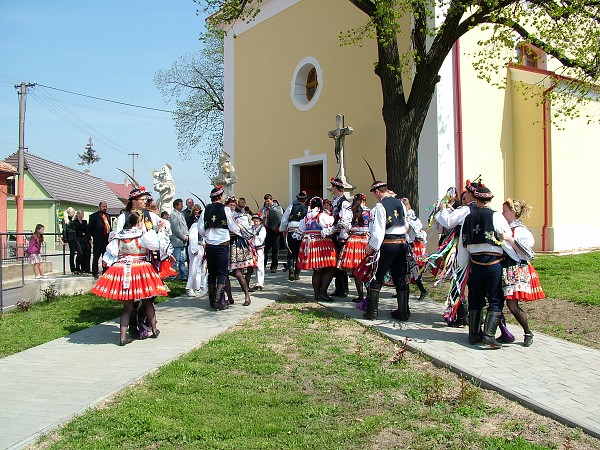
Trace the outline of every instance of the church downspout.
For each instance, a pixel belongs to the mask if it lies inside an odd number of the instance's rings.
[[[458,39],[454,45],[453,51],[454,55],[454,70],[455,92],[456,111],[455,118],[456,135],[457,157],[457,186],[460,191],[464,185],[463,158],[463,138],[462,115],[461,75],[460,62],[460,43]]]
[[[550,140],[550,131],[551,127],[550,120],[550,101],[548,94],[557,86],[554,84],[543,92],[544,101],[543,102],[543,179],[544,217],[544,222],[542,228],[542,242],[541,251],[547,251],[547,230],[549,223],[549,188]]]

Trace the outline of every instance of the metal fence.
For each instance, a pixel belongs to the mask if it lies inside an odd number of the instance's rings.
[[[18,233],[14,232],[0,233],[0,313],[4,308],[3,296],[6,291],[23,288],[25,281],[25,267],[28,262],[28,258],[24,252],[28,247],[32,232],[28,232]],[[57,246],[61,244],[60,238],[62,233],[44,233],[44,241],[40,253],[43,261],[47,262],[49,257],[61,257],[63,274],[67,273],[65,261],[66,251],[66,246],[62,245],[60,251],[55,250]],[[20,272],[20,277],[12,278],[10,286],[6,286],[4,280],[5,273],[10,269],[15,272],[15,266],[17,272]],[[21,235],[23,243],[19,242]]]

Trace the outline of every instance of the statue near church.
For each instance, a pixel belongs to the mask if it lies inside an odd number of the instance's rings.
[[[167,162],[161,169],[160,171],[154,170],[152,172],[154,189],[159,195],[159,200],[157,203],[160,212],[165,211],[170,214],[172,211],[172,204],[175,194],[175,184],[171,173],[172,167]]]
[[[219,158],[219,172],[216,176],[211,179],[211,183],[215,186],[222,185],[224,192],[224,197],[226,198],[233,195],[233,184],[237,183],[237,178],[234,167],[230,161],[230,156],[227,152],[223,151]]]

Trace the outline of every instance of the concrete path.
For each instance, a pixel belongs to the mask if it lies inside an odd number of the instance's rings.
[[[312,297],[309,274],[294,283],[287,281],[286,273],[267,274],[267,288],[253,295],[251,307],[242,307],[239,290],[233,294],[240,300],[228,311],[214,312],[209,309],[206,297],[195,298],[179,297],[157,305],[157,314],[161,335],[157,340],[136,341],[125,347],[118,347],[118,323],[116,319],[0,360],[0,449],[18,449],[34,443],[37,438],[101,402],[165,364],[188,352],[251,315],[265,308],[283,293],[292,291]],[[522,348],[522,331],[514,326],[508,326],[518,341],[499,350],[487,350],[467,344],[467,330],[448,328],[441,317],[442,307],[439,303],[411,299],[411,320],[403,324],[389,318],[389,311],[396,306],[390,292],[383,292],[380,301],[380,320],[366,322],[350,300],[340,300],[326,305],[399,341],[406,341],[410,348],[424,352],[436,362],[522,403],[536,411],[570,425],[580,427],[589,434],[600,438],[600,352],[537,333],[532,348]]]

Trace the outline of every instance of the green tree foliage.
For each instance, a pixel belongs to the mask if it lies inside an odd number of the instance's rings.
[[[224,109],[223,90],[223,33],[209,24],[206,31],[200,35],[200,39],[204,45],[202,50],[194,54],[190,53],[181,57],[167,70],[159,70],[155,75],[155,84],[167,102],[176,102],[173,116],[177,133],[179,154],[182,159],[190,159],[194,148],[199,147],[199,153],[205,156],[204,169],[209,173],[215,172],[219,155],[223,147],[223,113]]]
[[[412,205],[418,205],[418,142],[439,76],[440,68],[457,40],[475,28],[486,28],[490,31],[488,39],[480,42],[481,48],[478,61],[481,77],[487,78],[490,71],[497,73],[515,56],[515,46],[520,42],[534,45],[563,64],[554,76],[574,80],[571,87],[580,93],[576,98],[581,99],[598,80],[600,73],[600,3],[596,0],[486,0],[480,1],[454,0],[347,0],[365,14],[365,24],[360,28],[343,32],[340,37],[343,43],[357,43],[366,38],[376,38],[378,50],[378,60],[375,65],[375,73],[380,79],[383,96],[382,113],[386,131],[386,168],[388,185],[395,191],[410,198]],[[204,5],[214,25],[229,24],[237,20],[252,21],[259,12],[262,0],[194,0]],[[410,49],[399,49],[399,35],[410,32]],[[407,91],[403,82],[402,74],[411,75],[411,88]]]
[[[84,153],[78,155],[79,160],[78,165],[82,166],[87,165],[86,172],[90,173],[90,166],[95,163],[101,160],[101,158],[96,152],[93,147],[92,137],[90,137],[84,149]]]

